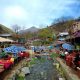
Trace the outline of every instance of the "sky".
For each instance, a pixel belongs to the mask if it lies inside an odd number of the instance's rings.
[[[11,26],[16,24],[22,27],[24,28],[22,29],[28,28],[34,26],[38,27],[42,27],[48,25],[50,25],[54,20],[63,16],[70,16],[76,18],[80,16],[80,0],[0,0],[0,24],[2,24],[10,28],[12,28]]]

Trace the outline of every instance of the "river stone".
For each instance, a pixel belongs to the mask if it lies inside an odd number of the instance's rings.
[[[25,74],[30,74],[30,70],[29,67],[24,67],[20,70]]]

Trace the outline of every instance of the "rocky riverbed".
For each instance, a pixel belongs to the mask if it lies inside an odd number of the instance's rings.
[[[34,63],[32,67],[30,67],[30,72],[31,72],[28,76],[27,74],[25,80],[59,80],[59,79],[61,76],[58,71],[57,71],[55,66],[53,65],[53,61],[52,60],[48,60],[48,57],[46,56],[41,56],[41,58],[39,58],[36,60],[35,61],[35,65]]]

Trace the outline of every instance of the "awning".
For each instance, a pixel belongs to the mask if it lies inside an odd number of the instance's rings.
[[[0,42],[13,42],[13,40],[0,37]]]

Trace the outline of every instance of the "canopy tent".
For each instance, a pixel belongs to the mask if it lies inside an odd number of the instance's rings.
[[[0,37],[0,42],[13,42],[13,40],[5,38]]]
[[[74,50],[74,46],[71,44],[65,43],[61,46],[65,49],[70,50]]]
[[[15,45],[2,49],[6,52],[15,53],[20,53],[18,52],[23,51],[27,49],[22,46],[21,47],[19,46],[13,46]]]

